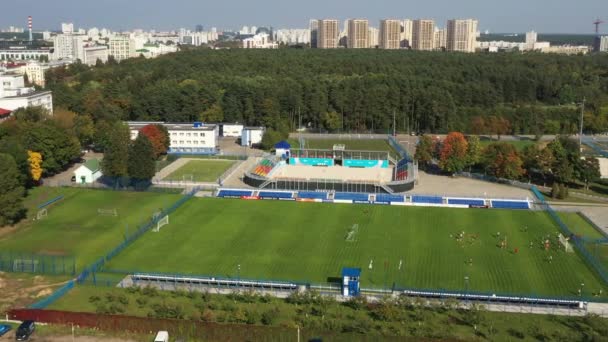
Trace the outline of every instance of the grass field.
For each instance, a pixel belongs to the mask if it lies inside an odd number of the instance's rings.
[[[394,157],[398,153],[388,144],[387,140],[377,139],[305,139],[306,146],[303,148],[312,149],[325,149],[332,150],[335,144],[344,144],[346,150],[375,151],[389,151]],[[294,147],[299,147],[299,139],[289,139],[289,143]]]
[[[559,251],[556,245],[547,253],[540,242],[549,234],[552,240],[558,229],[545,212],[378,206],[210,199],[195,198],[189,201],[172,215],[170,224],[157,233],[146,234],[109,264],[107,268],[114,269],[199,274],[236,277],[239,264],[241,277],[307,281],[322,283],[339,276],[342,267],[362,267],[362,286],[369,287],[400,286],[422,288],[465,289],[465,276],[469,277],[468,290],[545,295],[576,295],[582,282],[589,294],[600,291],[601,283],[577,255]],[[358,228],[352,243],[346,240],[347,234],[356,224]],[[497,246],[504,236],[508,236],[508,249],[502,249]],[[576,214],[562,214],[569,220],[578,220],[569,216]],[[459,240],[455,237],[464,231],[464,238]]]
[[[163,179],[166,180],[179,181],[191,179],[196,182],[214,182],[228,169],[235,163],[235,161],[217,160],[191,160],[181,167]]]
[[[109,191],[68,188],[55,188],[39,187],[29,194],[25,204],[30,208],[28,220],[21,223],[17,230],[0,238],[0,251],[75,256],[78,270],[91,263],[99,257],[103,256],[122,241],[128,225],[130,230],[134,231],[138,225],[151,218],[152,214],[162,208],[167,208],[178,199],[179,195],[170,194]],[[36,213],[35,206],[59,195],[65,195],[64,199],[48,207],[48,215],[45,219],[33,221]],[[118,216],[99,216],[97,209],[117,209]]]

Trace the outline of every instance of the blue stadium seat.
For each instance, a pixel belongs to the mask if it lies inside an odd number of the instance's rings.
[[[380,194],[376,194],[376,198],[375,202],[382,202],[386,203],[395,202],[401,203],[406,201],[403,195],[396,195],[386,194],[378,193]]]
[[[519,201],[497,200],[492,200],[492,208],[503,209],[529,209],[529,203],[526,201]]]
[[[478,199],[465,199],[457,198],[459,199],[449,198],[448,200],[448,204],[459,205],[468,205],[479,206],[483,206],[485,205],[484,200]]]
[[[319,199],[326,200],[327,198],[327,193],[325,192],[311,192],[302,191],[298,192],[298,198],[313,199]]]
[[[369,201],[369,194],[363,193],[352,193],[336,192],[334,196],[335,201],[336,200],[344,200],[363,201]]]
[[[412,196],[412,202],[415,203],[440,204],[443,204],[443,198],[438,196],[426,196],[414,195],[416,196]]]
[[[217,197],[223,197],[221,198],[228,197],[235,197],[252,196],[253,192],[254,191],[246,190],[220,190],[217,195]]]
[[[283,198],[292,198],[294,193],[290,192],[280,192],[264,191],[260,191],[259,193],[259,197],[262,198],[278,198],[276,199]]]

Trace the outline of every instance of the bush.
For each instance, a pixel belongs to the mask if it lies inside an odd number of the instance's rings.
[[[94,295],[89,297],[89,303],[96,303],[100,301],[102,299],[98,296]]]
[[[148,286],[144,288],[143,287],[142,294],[148,297],[154,297],[158,295],[158,291],[156,288],[149,286]]]
[[[136,300],[136,304],[137,304],[139,308],[141,308],[145,307],[148,302],[148,298],[144,297],[138,297]]]
[[[275,323],[280,314],[280,311],[278,307],[273,308],[262,313],[261,318],[261,320],[262,324],[267,325],[271,325]]]
[[[216,316],[213,310],[205,310],[202,312],[201,319],[202,321],[207,322],[215,322],[216,320]]]
[[[260,316],[256,311],[248,310],[245,313],[246,319],[246,323],[251,325],[255,324],[260,320]]]
[[[366,298],[363,296],[358,296],[352,298],[345,302],[344,301],[344,305],[354,310],[361,310],[367,307],[368,303]]]
[[[123,294],[122,294],[117,297],[119,303],[123,304],[124,305],[128,305],[129,303],[129,299]]]

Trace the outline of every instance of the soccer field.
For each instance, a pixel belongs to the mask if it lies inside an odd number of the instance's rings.
[[[163,179],[165,180],[182,181],[209,182],[214,182],[228,169],[235,163],[235,161],[217,160],[191,160],[181,167]]]
[[[67,188],[53,188],[49,190],[53,196],[42,196],[48,189],[38,188],[27,199],[32,208],[53,197],[64,195],[64,199],[48,207],[48,216],[41,220],[23,222],[15,232],[0,239],[0,251],[5,252],[33,253],[60,256],[75,256],[77,270],[80,270],[100,257],[105,255],[122,241],[128,229],[132,234],[138,225],[151,218],[152,214],[162,208],[167,208],[177,200],[181,195],[154,193],[94,190]],[[112,210],[116,209],[118,216],[106,216],[98,214],[98,209]],[[36,208],[31,216],[36,217]]]
[[[323,149],[332,150],[334,145],[339,144],[344,144],[346,150],[375,151],[386,151],[391,152],[392,155],[396,156],[397,152],[388,144],[387,140],[379,139],[305,139],[306,146],[302,148],[311,149]],[[299,147],[299,140],[295,139],[290,139],[289,142],[295,147]]]
[[[484,291],[504,293],[575,296],[583,282],[588,296],[603,288],[598,279],[575,253],[564,253],[555,244],[546,252],[541,242],[548,234],[553,241],[558,229],[545,212],[474,209],[458,209],[285,202],[279,201],[253,201],[193,198],[174,213],[169,224],[158,233],[149,232],[111,261],[107,268],[111,269],[237,277],[238,264],[241,277],[256,279],[291,280],[323,283],[340,276],[341,267],[361,267],[363,287],[404,287]],[[507,236],[507,249],[498,247]]]

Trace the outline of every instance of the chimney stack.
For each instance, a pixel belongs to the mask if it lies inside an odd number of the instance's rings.
[[[31,43],[33,39],[32,32],[32,17],[30,16],[28,16],[28,22],[29,36],[29,40]]]

